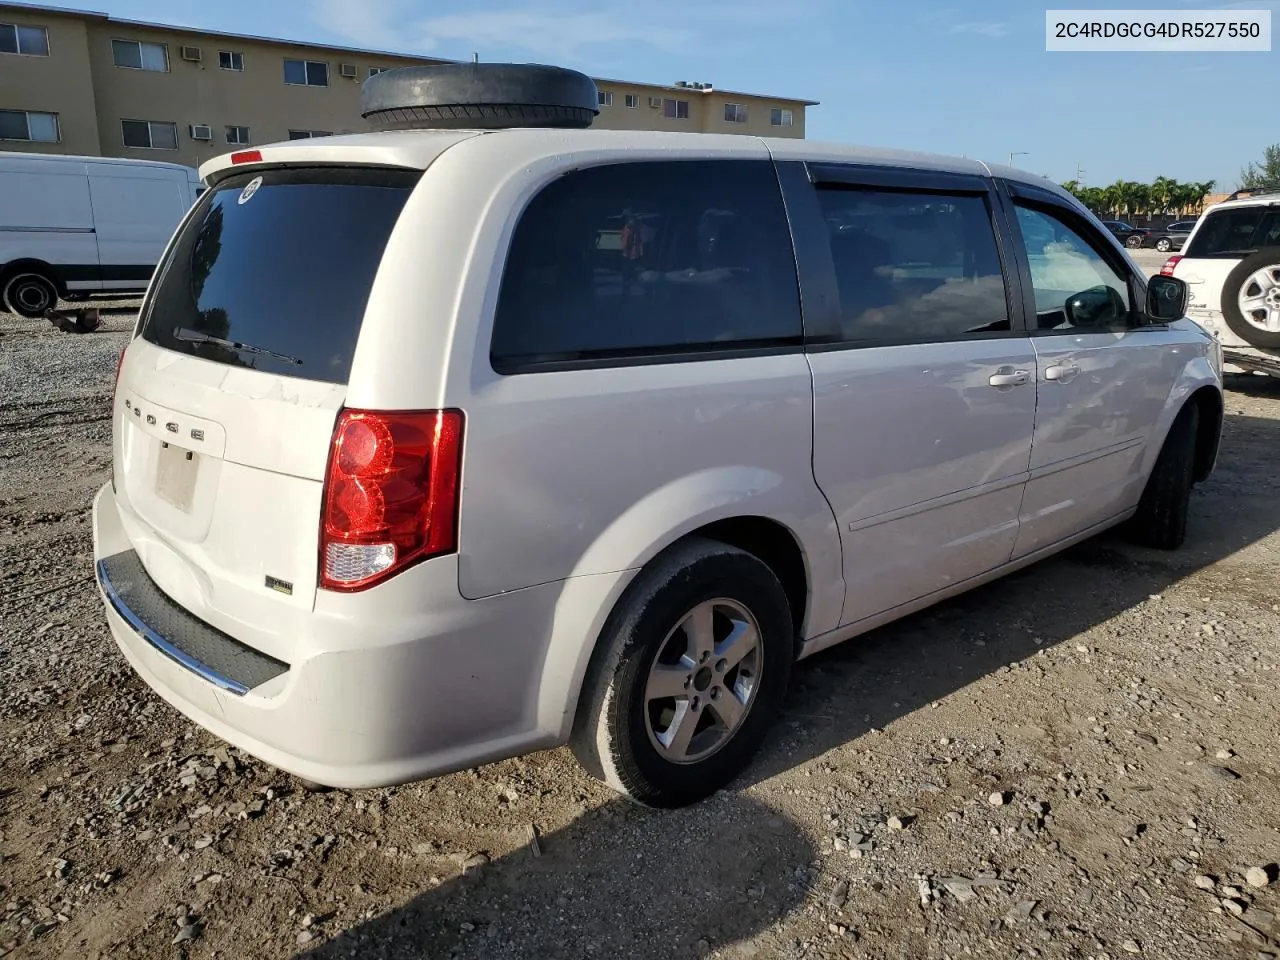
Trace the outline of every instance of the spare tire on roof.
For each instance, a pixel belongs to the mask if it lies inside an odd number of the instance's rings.
[[[376,129],[495,129],[513,127],[588,128],[599,111],[597,87],[592,79],[581,72],[552,66],[532,64],[472,63],[416,66],[390,69],[367,79],[363,84],[361,113]]]

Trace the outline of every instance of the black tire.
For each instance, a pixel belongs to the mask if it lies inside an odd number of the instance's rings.
[[[587,128],[599,111],[597,87],[591,78],[574,70],[534,64],[442,64],[391,69],[366,80],[362,89],[361,115],[378,129],[496,129],[514,127]]]
[[[56,307],[58,300],[58,291],[56,286],[46,275],[35,268],[19,268],[5,278],[0,298],[7,311],[29,319],[42,318],[48,310]]]
[[[1195,455],[1200,413],[1195,401],[1188,403],[1180,412],[1170,430],[1147,482],[1136,514],[1131,522],[1131,531],[1135,540],[1142,545],[1165,550],[1178,549],[1185,539],[1190,496],[1194,481]]]
[[[1168,252],[1171,248],[1171,243],[1170,239],[1166,237],[1162,237],[1155,242],[1155,249],[1160,252]]]
[[[569,746],[585,770],[622,794],[643,805],[670,808],[697,802],[729,783],[749,764],[763,741],[785,694],[795,653],[795,632],[786,595],[772,569],[753,555],[713,540],[689,539],[661,555],[636,577],[606,622],[585,680]],[[672,646],[685,643],[677,628],[689,612],[712,600],[728,600],[749,612],[758,627],[759,645],[757,685],[735,730],[708,756],[679,764],[665,757],[651,734],[653,702],[646,705],[645,686],[661,652],[666,661]],[[719,722],[720,713],[708,700],[692,722],[698,730],[705,719]],[[725,621],[717,619],[716,643],[722,643]],[[696,713],[692,686],[685,706]],[[697,689],[707,696],[713,695],[703,679]],[[694,667],[699,677],[710,669]]]
[[[1280,248],[1273,247],[1260,250],[1240,262],[1228,275],[1224,283],[1221,295],[1221,307],[1224,319],[1233,332],[1252,346],[1263,349],[1280,349],[1280,332],[1262,330],[1248,321],[1240,309],[1238,298],[1244,285],[1255,272],[1270,266],[1280,275]]]

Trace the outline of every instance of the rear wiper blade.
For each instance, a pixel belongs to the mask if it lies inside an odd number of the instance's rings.
[[[176,339],[191,343],[212,344],[230,348],[242,352],[251,353],[268,356],[281,361],[298,365],[304,364],[301,359],[260,347],[211,335],[206,333],[185,328],[176,328],[173,333]]]

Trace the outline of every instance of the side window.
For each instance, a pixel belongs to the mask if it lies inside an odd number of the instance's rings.
[[[1036,311],[1032,332],[1040,332],[1123,327],[1131,323],[1132,313],[1128,283],[1081,234],[1056,214],[1018,204],[1016,214],[1030,268]]]
[[[933,340],[1005,332],[1011,329],[1005,284],[989,207],[981,196],[911,193],[842,188],[819,190],[819,199],[828,226],[841,306],[842,339],[852,342]]]
[[[573,171],[548,185],[531,201],[515,228],[500,290],[490,353],[495,368],[505,372],[531,363],[799,344],[802,334],[794,253],[776,174],[768,161],[658,161],[605,165]]]

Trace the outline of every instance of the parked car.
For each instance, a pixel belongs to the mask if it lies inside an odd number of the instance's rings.
[[[1127,247],[1132,248],[1142,247],[1150,236],[1152,231],[1148,228],[1133,226],[1123,221],[1113,220],[1108,220],[1101,222],[1115,237]]]
[[[1152,232],[1146,242],[1161,252],[1168,252],[1172,250],[1180,250],[1196,224],[1195,220],[1173,222],[1161,230]]]
[[[0,303],[9,311],[28,318],[41,317],[62,298],[74,299],[96,294],[128,294],[143,292],[171,234],[202,188],[195,170],[178,164],[142,160],[0,152]]]
[[[1247,352],[1260,370],[1280,375],[1280,194],[1262,194],[1217,204],[1204,213],[1184,245],[1182,254],[1169,257],[1160,273],[1186,281],[1189,291],[1189,316],[1212,332],[1231,353]]]
[[[793,662],[1019,568],[1121,523],[1143,544],[1173,549],[1184,541],[1191,488],[1214,469],[1223,410],[1217,344],[1184,314],[1184,284],[1143,275],[1088,211],[1052,182],[963,159],[745,136],[567,129],[596,110],[595,84],[570,72],[536,97],[527,90],[549,68],[455,65],[393,71],[370,81],[364,95],[402,117],[451,115],[478,72],[495,101],[553,129],[513,129],[500,111],[469,111],[474,129],[414,129],[274,144],[213,159],[200,169],[209,186],[168,247],[120,363],[112,410],[113,474],[93,503],[96,573],[111,631],[130,664],[166,701],[219,736],[306,781],[347,789],[405,782],[568,742],[586,770],[640,803],[688,804],[727,784],[755,755],[783,698]]]

